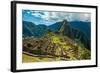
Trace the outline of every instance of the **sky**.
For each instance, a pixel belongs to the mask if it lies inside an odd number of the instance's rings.
[[[27,21],[35,23],[37,25],[42,24],[47,25],[51,25],[55,23],[56,22],[62,21],[66,19],[66,20],[70,22],[73,21],[77,21],[90,22],[91,20],[91,14],[89,13],[82,13],[76,12],[78,13],[74,12],[63,12],[49,11],[41,11],[27,10],[22,10],[22,19],[23,21]]]

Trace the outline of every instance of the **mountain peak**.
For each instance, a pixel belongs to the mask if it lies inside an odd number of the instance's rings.
[[[68,24],[67,20],[63,20],[61,24],[61,26],[59,30],[60,33],[62,34],[63,33],[65,29]]]
[[[64,23],[68,23],[68,21],[64,19],[62,22]]]

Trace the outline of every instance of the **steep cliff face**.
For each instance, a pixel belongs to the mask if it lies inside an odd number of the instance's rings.
[[[86,34],[81,31],[78,30],[70,27],[66,21],[65,20],[65,25],[66,23],[64,31],[64,35],[66,35],[74,39],[77,39],[84,44],[84,46],[90,50],[91,46],[90,48],[91,45],[90,42],[91,44],[90,38],[87,37]],[[84,30],[85,30],[85,29],[84,28]]]
[[[91,47],[89,46],[91,46],[90,41],[91,43],[90,38],[87,37],[86,34],[81,31],[78,30],[71,27],[70,28],[70,24],[66,21],[68,20],[64,20],[60,23],[60,27],[58,31],[59,33],[59,34],[68,36],[69,37],[75,40],[75,39],[78,40],[84,44],[84,46],[90,50]]]

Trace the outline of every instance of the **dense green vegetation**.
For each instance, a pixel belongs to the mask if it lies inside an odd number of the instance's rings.
[[[82,42],[83,40],[86,44],[86,45],[90,44],[87,40],[87,38],[83,37],[84,35],[83,33],[76,30],[70,28],[65,20],[62,23],[62,25],[59,29],[59,31],[55,31],[55,32],[48,28],[47,30],[41,38],[33,36],[25,37],[23,39],[23,58],[22,56],[23,60],[22,58],[23,63],[28,62],[41,62],[62,61],[80,60],[86,60],[91,59],[91,51],[85,46],[83,42]],[[74,37],[79,37],[77,38]],[[80,39],[82,40],[81,42]],[[65,32],[66,30],[66,34]]]

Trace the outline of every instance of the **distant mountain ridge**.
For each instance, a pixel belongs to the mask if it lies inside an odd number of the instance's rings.
[[[78,30],[82,32],[88,37],[92,36],[91,35],[91,22],[87,22],[77,21],[71,21],[73,22],[69,22],[70,26],[73,28]]]
[[[91,23],[90,22],[86,22],[78,21],[71,21],[73,22],[68,22],[70,27],[79,31],[81,31],[88,37],[92,36],[91,35],[91,27],[90,29],[91,25],[90,26]],[[57,22],[49,26],[50,29],[54,31],[58,31],[61,26],[61,22]]]
[[[65,35],[71,38],[80,40],[85,46],[86,48],[90,49],[90,24],[89,26],[90,22],[68,22],[65,20],[61,22],[56,22],[56,23],[49,26],[43,25],[43,24],[41,25],[37,25],[31,22],[23,21],[23,37],[27,37],[28,35],[28,37],[32,36],[40,38],[41,37],[45,35],[45,34],[48,30],[49,29],[53,32],[60,32],[58,31],[62,28],[60,27],[65,27],[62,29],[63,33],[62,31],[63,35]]]
[[[39,38],[44,35],[45,31],[46,33],[47,26],[45,25],[35,25],[35,24],[31,22],[23,21],[23,37],[27,37],[34,36]]]

